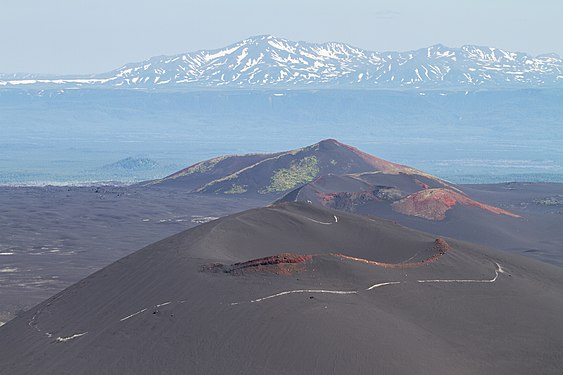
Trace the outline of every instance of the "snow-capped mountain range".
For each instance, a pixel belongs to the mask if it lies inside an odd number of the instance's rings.
[[[335,42],[319,44],[304,42],[296,42],[271,36],[255,36],[220,49],[199,51],[171,56],[160,56],[138,63],[127,64],[113,71],[103,74],[79,77],[41,77],[37,75],[0,75],[0,87],[50,86],[138,88],[155,89],[161,87],[184,88],[407,88],[482,88],[563,86],[563,61],[560,56],[553,54],[534,56],[519,52],[511,52],[496,48],[467,45],[457,48],[451,48],[441,45],[405,52],[374,52]]]

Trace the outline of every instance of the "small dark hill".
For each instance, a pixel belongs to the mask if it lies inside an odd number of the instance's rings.
[[[554,213],[544,213],[525,208],[534,202],[526,202],[526,194],[519,194],[511,200],[507,197],[516,194],[511,190],[502,191],[502,186],[496,187],[499,191],[494,194],[482,194],[476,187],[451,185],[447,187],[441,187],[439,182],[420,176],[402,174],[394,175],[386,175],[382,173],[362,173],[346,175],[333,175],[323,176],[286,194],[279,202],[305,202],[318,207],[330,208],[370,216],[375,216],[397,221],[402,225],[439,236],[446,236],[504,250],[516,252],[562,266],[561,247],[561,215]],[[551,186],[553,192],[561,191],[561,187]]]
[[[313,181],[290,192],[283,197],[279,202],[296,201],[304,201],[319,206],[350,211],[356,211],[369,212],[377,216],[379,206],[390,207],[400,214],[419,217],[429,220],[441,221],[445,219],[447,211],[457,206],[464,206],[475,207],[496,215],[503,215],[515,218],[520,216],[503,209],[478,202],[470,198],[458,187],[427,175],[402,173],[394,174],[389,174],[381,172],[367,172],[354,174],[321,176]]]
[[[116,162],[105,165],[99,168],[107,172],[132,172],[142,170],[152,170],[159,167],[159,163],[149,158],[137,157],[127,157]]]
[[[388,221],[293,203],[252,210],[204,224],[149,246],[105,268],[24,313],[0,328],[0,374],[222,374],[371,374],[375,373],[396,374],[561,374],[562,367],[563,270],[530,260],[410,230]]]
[[[367,154],[353,147],[341,143],[332,139],[327,139],[313,145],[298,149],[285,152],[270,154],[264,154],[225,156],[202,162],[160,180],[151,181],[145,184],[155,186],[174,186],[201,193],[248,195],[267,195],[277,197],[297,187],[313,181],[318,177],[332,174],[336,175],[367,172],[376,172],[392,176],[400,175],[417,176],[424,180],[430,180],[439,187],[449,186],[444,181],[412,168],[383,160]]]
[[[415,256],[425,259],[434,255],[433,247],[436,238],[421,232],[409,230],[390,221],[377,218],[368,218],[343,212],[331,211],[302,203],[283,203],[264,208],[253,209],[218,220],[196,228],[191,232],[184,232],[190,239],[181,242],[190,245],[189,252],[192,256],[221,261],[238,262],[286,252],[302,254],[339,253],[372,261],[388,263],[400,263]],[[247,246],[250,240],[253,246]]]
[[[445,236],[496,248],[516,252],[555,264],[561,264],[561,236],[555,227],[561,223],[559,215],[543,215],[520,210],[518,206],[495,200],[485,203],[472,198],[471,194],[479,193],[474,189],[451,185],[443,188],[436,182],[423,176],[404,175],[387,175],[380,173],[361,173],[341,176],[330,175],[321,177],[286,194],[279,202],[307,202],[315,206],[335,209],[370,216],[375,216],[397,221],[402,225],[434,234],[438,236]],[[503,208],[496,205],[500,203]]]
[[[561,265],[561,242],[554,229],[560,221],[558,217],[548,217],[544,215],[533,215],[519,209],[521,204],[504,204],[501,200],[483,201],[474,197],[474,189],[462,187],[410,167],[386,161],[332,139],[327,139],[313,145],[290,151],[271,154],[256,154],[220,157],[199,163],[163,179],[145,183],[150,187],[177,188],[198,194],[222,195],[233,198],[250,197],[282,202],[306,202],[319,207],[336,209],[395,220],[406,226],[443,236],[452,237],[497,248],[515,251]]]
[[[195,193],[224,194],[238,196],[256,195],[275,198],[287,194],[281,201],[307,201],[323,207],[354,210],[356,206],[371,202],[385,201],[392,204],[394,210],[403,214],[434,220],[443,220],[447,211],[456,205],[476,207],[499,215],[517,216],[505,210],[479,203],[466,196],[458,187],[436,177],[410,167],[383,160],[332,139],[327,139],[316,144],[299,149],[272,154],[256,154],[228,156],[219,157],[198,163],[163,179],[144,183],[149,186],[178,187]]]
[[[500,194],[492,200],[483,201],[475,189],[456,185],[419,170],[380,159],[355,148],[332,139],[327,139],[313,145],[290,151],[271,154],[255,154],[235,156],[224,156],[199,163],[163,179],[144,183],[149,187],[176,188],[196,194],[220,195],[231,198],[249,197],[282,202],[306,202],[319,207],[336,209],[395,220],[406,226],[441,236],[448,236],[484,245],[521,253],[557,264],[562,264],[560,250],[562,241],[557,234],[561,216],[534,214],[520,208],[530,203],[521,202],[506,204]]]

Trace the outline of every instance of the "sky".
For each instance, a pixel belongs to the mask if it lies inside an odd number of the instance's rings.
[[[126,63],[140,61],[159,55],[168,55],[204,49],[220,48],[251,36],[269,34],[297,41],[301,40],[313,42],[340,41],[369,50],[380,51],[394,50],[401,51],[416,49],[440,43],[452,47],[468,44],[492,46],[508,50],[527,52],[533,55],[553,52],[563,56],[563,0],[348,0],[344,1],[322,0],[196,0],[4,0],[1,5],[0,22],[0,73],[32,73],[75,74],[101,73],[112,70]]]

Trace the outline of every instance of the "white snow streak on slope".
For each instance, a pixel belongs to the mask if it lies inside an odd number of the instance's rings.
[[[494,283],[497,279],[500,273],[505,274],[507,273],[498,263],[494,262],[495,266],[495,276],[491,279],[447,279],[425,280],[417,280],[418,283]],[[270,299],[296,293],[321,293],[342,295],[345,294],[357,294],[360,292],[355,290],[350,291],[328,290],[300,289],[296,290],[285,291],[265,297],[252,300],[249,302],[252,303],[259,302]],[[368,291],[383,286],[401,284],[403,282],[397,281],[391,281],[389,282],[384,282],[375,284],[367,288]],[[238,305],[242,302],[235,302],[230,305]]]
[[[324,225],[331,225],[334,223],[330,222],[323,222],[315,220],[316,219],[306,218],[309,220],[316,223]]]
[[[57,337],[56,340],[58,342],[65,342],[69,341],[78,337],[80,337],[87,334],[89,332],[83,332],[85,333],[80,333],[76,334],[66,337]]]
[[[121,319],[120,320],[120,321],[124,321],[133,317],[137,315],[142,313],[147,310],[147,308],[143,308],[143,309],[136,312],[125,317]]]
[[[210,61],[215,59],[229,55],[235,51],[240,47],[238,46],[234,46],[233,48],[221,50],[213,54],[206,54],[204,57],[206,61]]]
[[[499,264],[495,262],[495,276],[491,279],[486,279],[482,280],[478,279],[445,279],[425,280],[417,280],[418,283],[492,283],[496,281],[500,273],[506,273]]]
[[[120,319],[121,322],[129,319],[144,312],[148,310],[148,307],[147,307],[140,310],[125,317]],[[168,305],[173,303],[173,301],[169,301],[159,304],[153,305],[153,307],[157,308]],[[186,301],[184,301],[179,301],[176,303],[182,303]]]
[[[387,282],[375,284],[366,289],[367,290],[372,290],[372,289],[388,285],[400,284],[402,282],[395,281],[397,282]]]
[[[355,291],[345,291],[323,290],[307,289],[303,289],[301,290],[294,290],[281,292],[276,294],[261,298],[256,299],[250,301],[251,303],[258,302],[269,299],[289,294],[300,293],[314,293],[337,294],[341,294],[339,295],[348,294],[356,294],[359,292]]]

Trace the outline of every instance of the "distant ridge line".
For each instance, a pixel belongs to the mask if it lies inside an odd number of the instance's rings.
[[[545,54],[533,56],[523,52],[513,52],[493,47],[470,45],[452,48],[439,44],[411,51],[398,52],[392,51],[382,52],[370,51],[339,42],[313,43],[301,41],[297,42],[268,35],[251,37],[222,48],[197,51],[167,56],[157,56],[141,62],[129,63],[107,73],[85,76],[44,76],[33,74],[0,74],[0,88],[37,86],[72,87],[139,88],[147,89],[170,88],[340,88],[385,89],[455,88],[563,87],[563,59],[555,54]]]

